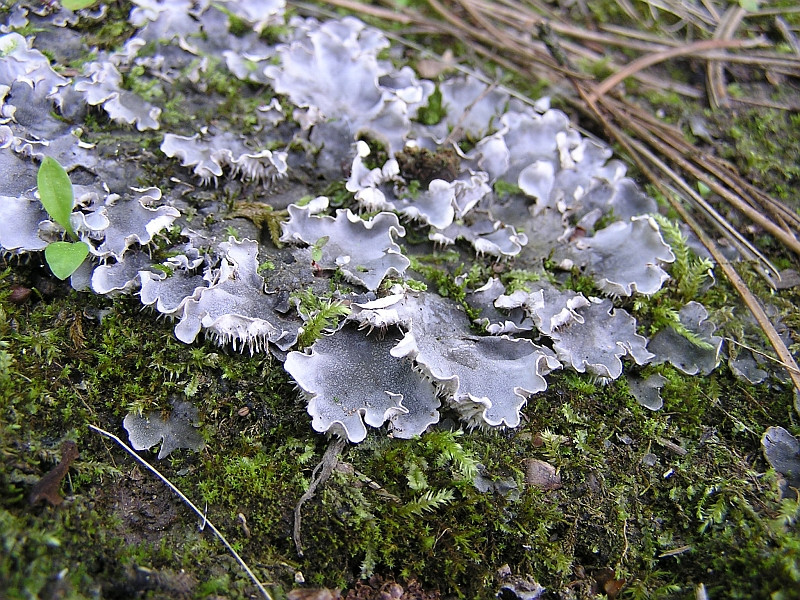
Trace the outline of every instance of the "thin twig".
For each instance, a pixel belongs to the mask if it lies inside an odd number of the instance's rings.
[[[475,8],[469,0],[458,0],[471,17],[490,34],[495,38],[499,45],[509,47],[512,51],[519,50],[519,45],[507,32],[497,28],[494,24],[479,11]]]
[[[708,26],[714,27],[716,24],[716,20],[713,15],[707,13],[702,11],[688,3],[683,1],[674,3],[664,2],[657,0],[645,0],[648,5],[673,15],[692,24],[699,29],[708,31]]]
[[[733,98],[732,96],[731,101],[733,102],[755,106],[790,112],[795,112],[800,111],[800,104],[789,105],[763,100],[751,98]]]
[[[645,147],[644,142],[687,170],[691,167],[697,169],[691,174],[711,189],[722,189],[716,179],[708,177],[706,171],[726,184],[726,193],[742,195],[742,187],[728,164],[707,158],[687,143],[676,130],[640,110],[634,105],[620,101],[613,101],[606,96],[600,102],[622,126],[630,128],[640,139],[631,138],[631,144],[635,146],[637,151],[647,156],[648,160],[678,185],[686,196],[693,200],[734,244],[741,244],[751,256],[757,256],[766,268],[777,275],[778,271],[770,261],[745,238],[714,208],[686,184],[684,180],[652,151]],[[749,207],[755,218],[769,221],[757,211]],[[686,156],[693,157],[694,165],[682,162]],[[785,236],[794,239],[791,231],[784,231]]]
[[[786,21],[782,17],[778,16],[774,20],[776,27],[792,49],[795,54],[800,55],[800,44]]]
[[[642,23],[646,27],[650,27],[652,24],[652,22],[647,22],[636,10],[632,4],[629,0],[616,0],[617,5],[622,9],[633,22]]]
[[[427,0],[428,4],[448,22],[462,32],[474,40],[493,45],[498,41],[491,35],[473,27],[463,21],[445,7],[437,0]],[[524,48],[519,50],[521,56],[544,66],[556,72],[577,77],[582,77],[582,74],[573,72],[559,65],[544,52],[535,52]]]
[[[713,3],[709,0],[700,0],[706,10],[709,14],[714,20],[719,21],[720,17],[719,13],[718,13],[716,8]]]
[[[608,97],[602,97],[599,102],[624,125],[649,142],[651,147],[658,148],[659,152],[696,178],[722,197],[749,219],[773,235],[800,256],[800,242],[792,229],[784,229],[761,213],[765,203],[751,197],[746,200],[742,194],[748,187],[732,166],[716,157],[708,156],[687,142],[679,131],[642,111],[632,104],[623,100],[613,100]],[[778,204],[773,198],[768,203],[774,206]],[[654,142],[652,136],[657,137],[662,143]],[[769,197],[762,192],[758,198]]]
[[[471,102],[463,111],[459,119],[446,138],[442,141],[442,146],[448,147],[456,144],[460,140],[463,133],[463,125],[476,105],[489,95],[493,91],[497,88],[496,81],[489,85],[479,94]]]
[[[632,138],[630,141],[634,149],[641,153],[657,168],[674,182],[685,196],[693,200],[696,205],[702,209],[709,218],[732,243],[744,257],[748,259],[748,254],[759,259],[773,272],[777,274],[777,270],[767,258],[745,238],[712,206],[707,202],[682,178],[642,143]]]
[[[740,346],[753,353],[761,356],[780,365],[788,371],[793,371],[800,374],[800,372],[797,368],[787,364],[780,360],[766,353],[741,342],[729,337],[724,337],[725,341]]]
[[[312,472],[312,479],[307,490],[301,497],[295,507],[294,512],[294,525],[293,538],[297,553],[301,558],[304,554],[302,549],[301,526],[302,515],[301,511],[303,504],[314,496],[317,488],[329,479],[338,461],[338,458],[345,446],[346,442],[346,438],[337,436],[330,444],[326,450],[321,460]]]
[[[637,30],[617,25],[600,23],[598,26],[600,30],[613,34],[629,38],[648,42],[654,45],[667,46],[671,46],[675,47],[683,45],[684,41],[675,40],[644,31]]]
[[[156,469],[141,457],[130,447],[117,436],[95,425],[89,424],[89,428],[100,434],[113,440],[139,463],[152,473],[166,485],[194,512],[203,520],[204,525],[208,527],[231,553],[263,595],[266,600],[272,600],[272,597],[246,563],[226,539],[220,531],[207,519],[205,514],[181,492],[178,488]]]
[[[506,25],[522,32],[529,32],[533,28],[545,22],[558,34],[590,42],[596,42],[604,46],[608,45],[629,48],[645,52],[656,52],[671,46],[679,45],[678,41],[666,40],[660,40],[656,42],[639,40],[632,36],[611,35],[590,30],[561,22],[555,19],[548,19],[517,6],[505,7],[496,3],[479,0],[473,0],[469,3],[479,8],[490,17],[494,18]]]
[[[783,69],[787,73],[796,76],[800,71],[800,58],[789,55],[778,55],[773,53],[756,51],[748,54],[735,54],[713,51],[706,51],[699,57],[705,60],[723,61],[740,64],[751,65],[763,68],[769,67],[773,70]]]
[[[758,17],[780,15],[793,14],[800,13],[800,6],[795,6],[791,7],[783,7],[771,9],[765,9],[759,10],[749,14],[753,17]]]

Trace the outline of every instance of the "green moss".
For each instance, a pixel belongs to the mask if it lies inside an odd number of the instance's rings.
[[[237,16],[224,5],[216,5],[218,9],[228,17],[228,31],[235,36],[242,37],[253,31],[252,26],[247,21]]]
[[[101,570],[105,552],[120,552],[124,544],[120,538],[116,540],[106,534],[113,525],[106,517],[92,510],[88,502],[74,503],[70,511],[52,511],[46,516],[39,511],[23,511],[7,505],[0,509],[0,538],[4,551],[0,557],[0,577],[9,600],[37,597],[49,586],[53,586],[53,578],[61,576],[61,588],[68,591],[67,597],[74,598],[87,597],[79,592],[91,587]],[[112,567],[108,575],[112,575],[119,569]],[[75,562],[75,555],[81,556],[81,562]]]
[[[410,268],[421,275],[427,280],[427,284],[434,287],[440,296],[452,299],[462,305],[471,323],[480,316],[480,309],[475,309],[466,302],[466,289],[475,289],[485,283],[489,276],[490,267],[476,262],[467,271],[464,264],[460,263],[455,267],[452,263],[449,269],[439,267],[429,263],[454,262],[444,257],[449,255],[453,260],[458,259],[458,254],[448,255],[410,256],[411,263]]]
[[[348,191],[345,187],[346,183],[344,180],[339,180],[327,184],[320,194],[329,198],[329,206],[332,208],[346,208],[354,206],[355,201],[353,192]]]
[[[697,257],[687,245],[688,239],[681,231],[677,223],[657,214],[653,216],[658,223],[663,237],[670,247],[676,259],[666,267],[671,277],[661,290],[650,296],[635,298],[632,303],[632,311],[642,332],[647,336],[651,336],[668,327],[698,346],[710,350],[713,346],[682,324],[679,315],[681,308],[690,301],[701,302],[711,309],[712,317],[716,308],[726,305],[727,297],[716,296],[722,302],[715,302],[713,293],[707,299],[704,286],[713,280],[713,262],[707,259]]]
[[[127,571],[135,565],[151,568],[190,569],[220,553],[214,544],[197,538],[192,519],[180,519],[156,537],[161,543],[125,544],[125,538],[135,535],[130,522],[121,523],[111,498],[127,485],[127,460],[87,431],[86,424],[95,422],[112,431],[119,431],[122,417],[128,410],[147,411],[168,408],[173,398],[190,388],[208,424],[214,424],[208,446],[241,436],[241,426],[229,432],[218,426],[243,404],[258,405],[255,429],[275,431],[282,441],[281,455],[288,461],[302,457],[304,445],[296,452],[284,436],[298,419],[284,399],[293,395],[282,370],[263,357],[249,360],[206,344],[190,347],[176,341],[168,323],[148,319],[135,299],[111,300],[73,292],[20,307],[7,302],[11,284],[27,283],[6,272],[0,286],[0,452],[6,467],[0,471],[0,512],[2,544],[10,551],[0,561],[0,575],[11,599],[38,593],[64,568],[67,597],[80,597],[95,586],[106,588],[129,578]],[[81,456],[71,470],[69,479],[63,486],[70,498],[62,506],[29,508],[25,500],[30,484],[57,462],[59,439],[77,439]],[[185,489],[193,489],[191,478],[182,478],[177,472],[196,472],[199,455],[188,453],[158,466]],[[248,461],[260,460],[249,445],[248,454],[232,454],[221,474],[225,480],[253,486],[244,482]],[[171,502],[171,493],[159,483],[146,484],[154,493],[136,501],[134,512],[156,498]]]
[[[746,179],[782,199],[790,201],[790,205],[796,210],[800,207],[793,185],[800,177],[800,169],[795,158],[800,150],[800,117],[787,111],[763,109],[752,109],[735,112],[730,120],[717,113],[712,113],[707,116],[714,121],[721,139],[721,155],[732,161]]]
[[[368,132],[363,132],[358,135],[358,140],[366,143],[370,151],[368,155],[363,158],[364,166],[369,169],[381,169],[389,158],[389,150],[385,143]]]
[[[122,0],[107,5],[107,12],[103,19],[95,20],[91,19],[79,20],[77,29],[83,32],[87,46],[96,47],[102,50],[114,50],[120,47],[129,39],[134,31],[128,22],[128,17],[134,5],[129,0]]]
[[[350,309],[342,303],[329,297],[320,297],[311,289],[295,291],[291,296],[298,306],[298,311],[304,318],[303,330],[298,337],[298,346],[302,349],[310,346],[326,331],[335,330],[340,319],[350,313]]]
[[[610,2],[593,2],[591,7],[587,7],[596,21],[600,23],[609,23],[620,24],[629,22],[629,17],[621,4],[612,1]]]
[[[436,125],[447,116],[447,111],[442,102],[442,93],[437,85],[434,91],[429,98],[427,103],[424,107],[420,107],[417,112],[416,120],[425,125]]]
[[[579,268],[573,267],[570,271],[567,279],[563,285],[567,288],[572,290],[585,296],[599,296],[596,284],[593,278],[582,273]],[[546,262],[545,266],[553,270],[555,265],[551,265]]]
[[[123,87],[135,93],[147,102],[152,102],[161,100],[165,94],[161,81],[156,78],[147,78],[143,77],[146,70],[144,66],[139,65],[135,65],[123,76]]]
[[[259,35],[260,39],[267,44],[274,45],[283,41],[290,35],[290,27],[283,25],[269,25],[262,30]],[[292,6],[286,6],[285,21],[288,22],[293,12]]]
[[[609,57],[604,57],[598,60],[582,59],[578,61],[578,66],[582,72],[589,74],[599,80],[604,79],[614,73],[614,69],[610,66],[611,58]]]
[[[351,585],[355,578],[373,572],[417,577],[448,594],[470,598],[491,597],[496,565],[507,563],[554,589],[573,581],[579,564],[585,573],[608,566],[628,581],[632,598],[687,593],[700,581],[720,596],[730,589],[764,598],[795,576],[798,535],[790,525],[797,508],[778,497],[774,476],[758,477],[760,432],[791,412],[791,395],[739,384],[722,371],[707,379],[685,376],[665,367],[664,410],[652,414],[629,397],[623,380],[601,387],[584,375],[551,375],[551,388],[529,400],[524,425],[505,434],[474,431],[464,437],[442,429],[411,441],[391,440],[376,432],[341,458],[354,469],[341,471],[304,510],[303,535],[307,556],[298,561],[291,540],[292,511],[326,442],[311,432],[303,405],[297,402],[280,364],[263,357],[252,359],[205,344],[188,347],[173,340],[170,324],[147,320],[134,300],[114,301],[74,293],[22,308],[2,300],[4,326],[0,327],[3,453],[43,474],[57,458],[57,441],[70,432],[80,440],[82,457],[71,472],[73,499],[61,507],[29,513],[23,502],[28,485],[19,467],[6,469],[1,489],[4,541],[27,566],[5,562],[16,594],[40,589],[53,573],[67,567],[70,588],[79,591],[113,576],[124,580],[131,565],[195,572],[218,558],[216,543],[194,532],[191,520],[180,519],[160,534],[160,543],[121,544],[131,527],[102,503],[89,507],[101,488],[111,490],[125,480],[126,460],[119,455],[114,470],[102,443],[87,434],[84,423],[97,421],[113,431],[128,408],[163,409],[192,382],[194,401],[200,404],[209,445],[202,454],[182,453],[158,466],[198,502],[208,501],[210,517],[237,545],[248,562],[264,566],[262,575],[289,583],[292,574],[281,563],[298,568],[319,585]],[[510,496],[478,492],[471,483],[477,461],[495,478],[512,478],[522,487],[525,458],[544,459],[559,469],[565,488],[547,493],[530,487]],[[248,586],[234,569],[192,589],[196,598],[213,588],[241,598]],[[100,573],[100,558],[116,557],[117,571]],[[100,322],[77,316],[108,308],[113,311]],[[664,439],[684,448],[688,454],[679,457],[664,446]],[[641,459],[648,451],[657,457],[657,465],[646,468]],[[243,535],[238,513],[244,515],[251,537]],[[94,541],[88,554],[83,542],[87,535]],[[9,295],[8,273],[0,299]],[[167,493],[154,483],[153,494]],[[688,545],[685,553],[669,554]]]
[[[163,591],[132,588],[136,567],[195,576],[186,597],[251,597],[253,589],[236,565],[161,484],[137,472],[125,455],[86,429],[90,422],[121,434],[120,420],[129,411],[167,410],[175,398],[190,397],[200,408],[207,447],[202,453],[179,451],[157,466],[196,502],[208,501],[208,517],[226,534],[261,578],[275,583],[275,597],[293,585],[295,568],[315,585],[344,586],[371,572],[416,578],[447,596],[494,598],[494,571],[504,563],[553,590],[573,589],[589,596],[595,574],[607,568],[626,581],[623,596],[633,598],[693,597],[695,585],[703,582],[711,597],[786,598],[798,581],[798,502],[780,496],[777,478],[761,457],[760,437],[767,426],[781,423],[799,435],[790,391],[775,382],[759,387],[741,384],[723,366],[706,378],[685,376],[669,366],[647,367],[641,373],[659,372],[667,378],[662,411],[645,410],[629,394],[625,378],[605,386],[586,374],[552,373],[548,390],[529,399],[520,428],[506,431],[473,431],[463,435],[441,428],[414,440],[394,440],[375,430],[363,444],[347,448],[331,481],[303,509],[304,558],[297,557],[292,540],[292,512],[328,442],[309,428],[310,417],[279,362],[266,355],[244,356],[201,340],[189,347],[175,341],[171,323],[156,319],[133,298],[111,300],[56,287],[19,306],[8,300],[11,284],[47,283],[33,261],[7,272],[0,282],[0,538],[0,578],[10,599],[37,596],[63,571],[64,598],[104,595],[158,597]],[[196,131],[196,123],[219,119],[245,132],[256,126],[255,108],[268,100],[258,87],[236,80],[216,61],[207,76],[210,102],[198,112],[187,107],[183,89],[164,89],[138,70],[126,74],[128,87],[162,105],[164,127]],[[793,115],[752,113],[716,123],[732,160],[775,193],[793,199],[791,187],[777,175],[783,170],[795,181],[791,147],[777,148],[799,124]],[[756,334],[730,310],[736,294],[722,281],[703,295],[700,263],[687,252],[672,266],[672,279],[663,293],[627,305],[649,332],[668,324],[686,299],[702,299],[725,334],[740,340]],[[177,161],[154,160],[162,132],[120,132],[101,110],[92,109],[84,128],[101,150],[137,157],[145,171],[141,185],[156,185],[174,175]],[[457,248],[416,259],[414,267],[430,288],[464,304],[466,288],[481,285],[496,270]],[[69,498],[58,508],[25,504],[30,486],[57,462],[61,439],[77,440],[81,452],[61,490]],[[778,311],[776,316],[792,327],[800,326],[797,291],[771,292],[752,268],[740,267],[747,282]],[[115,48],[130,34],[122,26],[132,5],[126,2],[110,6],[119,19],[81,26],[105,48]],[[545,460],[558,469],[564,487],[549,492],[525,484],[526,459]],[[478,462],[492,481],[515,481],[519,489],[507,495],[478,492],[472,482]],[[500,273],[510,292],[551,274],[519,269]],[[501,80],[537,98],[546,84],[504,74]],[[334,207],[351,205],[352,196],[338,180],[324,190]],[[596,295],[592,281],[575,270],[566,285]],[[685,116],[674,97],[660,99],[671,121]],[[442,38],[430,44],[434,51],[462,47]],[[135,518],[119,509],[128,493]],[[596,8],[604,18],[619,18],[603,3]],[[375,166],[382,166],[384,149],[374,146]],[[172,519],[154,526],[153,520],[172,510]],[[494,185],[498,197],[519,191]]]
[[[234,105],[232,101],[236,99],[244,85],[242,81],[233,75],[224,65],[220,59],[215,57],[210,60],[207,72],[203,76],[204,85],[207,85],[209,90],[214,92],[227,99],[230,104],[227,108],[226,115]]]
[[[291,534],[286,530],[292,507],[287,498],[299,498],[307,484],[301,469],[315,455],[313,444],[295,439],[268,442],[258,438],[242,436],[237,440],[230,440],[225,452],[216,453],[206,458],[203,465],[204,472],[216,475],[199,481],[198,486],[203,502],[232,511],[233,516],[239,513],[244,514],[250,535],[245,545],[256,547],[260,545],[286,545]]]
[[[493,189],[498,199],[503,200],[511,196],[518,195],[523,195],[524,193],[519,186],[509,183],[501,179],[499,179],[493,183]]]

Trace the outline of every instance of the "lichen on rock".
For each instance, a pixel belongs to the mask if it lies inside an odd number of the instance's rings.
[[[198,451],[202,449],[205,445],[204,439],[197,427],[198,417],[198,409],[189,402],[176,402],[168,418],[164,419],[159,413],[151,413],[143,417],[132,412],[123,419],[123,426],[128,432],[131,445],[135,450],[146,450],[163,441],[158,454],[158,460],[165,458],[175,450],[181,448],[186,448]]]
[[[622,373],[622,358],[628,356],[637,364],[642,365],[648,363],[654,356],[646,347],[647,339],[637,333],[635,319],[622,308],[614,308],[610,300],[592,299],[588,305],[577,310],[583,321],[573,320],[553,330],[550,334],[554,341],[554,348],[560,360],[570,365],[578,372],[588,371],[602,379],[617,379]]]
[[[353,136],[361,129],[376,125],[373,129],[381,130],[391,149],[395,151],[403,147],[403,138],[411,126],[408,106],[392,86],[393,81],[381,78],[393,70],[388,63],[377,59],[378,53],[390,44],[385,36],[377,30],[368,27],[358,19],[347,17],[341,20],[318,23],[312,19],[305,20],[293,19],[294,33],[289,43],[277,46],[280,64],[267,66],[263,71],[271,81],[276,92],[287,95],[297,107],[318,108],[318,119],[332,118],[344,120]],[[407,95],[410,82],[403,81],[402,88]]]
[[[316,431],[337,431],[355,442],[365,437],[367,427],[388,423],[398,437],[416,436],[438,420],[442,401],[470,426],[516,427],[527,399],[547,388],[546,375],[562,366],[606,380],[620,377],[625,357],[642,366],[653,358],[631,315],[618,306],[619,298],[656,294],[668,279],[663,267],[675,258],[649,213],[656,210],[605,145],[582,135],[546,98],[529,106],[502,89],[461,74],[433,83],[383,58],[390,42],[384,34],[351,17],[323,22],[292,16],[278,44],[258,33],[283,22],[283,2],[257,3],[190,3],[185,0],[135,0],[130,19],[138,31],[114,51],[99,51],[74,79],[53,72],[46,58],[16,33],[0,38],[7,50],[0,59],[1,113],[0,164],[23,169],[5,202],[25,231],[0,231],[0,244],[11,253],[37,252],[64,233],[50,223],[29,192],[37,158],[58,153],[91,184],[76,187],[75,230],[90,243],[94,261],[74,274],[73,285],[105,294],[138,292],[142,303],[176,320],[175,336],[189,344],[203,333],[221,343],[287,358],[286,368],[310,398],[309,409]],[[193,174],[205,190],[177,177],[163,180],[163,188],[136,189],[100,151],[55,117],[38,124],[23,110],[26,97],[39,110],[63,110],[71,104],[103,106],[120,126],[165,129],[159,150]],[[145,103],[125,86],[122,73],[136,69],[163,89],[180,74],[187,82],[181,91],[210,112],[236,101],[231,86],[246,95],[250,114],[167,127],[157,121],[165,99],[156,93]],[[477,288],[462,272],[458,303],[409,280],[410,255],[442,247],[465,261],[493,257],[496,276]],[[353,308],[345,327],[330,327],[303,352],[292,351],[309,322],[296,300],[304,293],[336,300]],[[339,406],[347,366],[367,372],[371,360],[383,370],[360,386],[362,396],[377,390],[370,406],[352,394]],[[605,300],[574,292],[544,265],[592,279]],[[507,294],[500,277],[511,262],[541,279]],[[269,240],[258,231],[264,223],[236,209],[249,202],[268,210]],[[151,260],[148,253],[158,233],[168,228],[180,241],[162,239],[162,258]],[[664,359],[663,332],[651,341],[651,350]],[[462,308],[484,311],[472,324]],[[237,129],[240,119],[248,122],[248,134]],[[689,314],[686,329],[701,327]],[[355,331],[353,324],[372,329],[372,334]],[[439,121],[430,125],[432,105]]]
[[[649,216],[632,217],[629,221],[618,221],[595,233],[594,237],[581,239],[576,245],[586,259],[589,273],[594,277],[599,288],[606,294],[617,296],[631,296],[634,292],[650,295],[658,291],[668,278],[667,273],[660,267],[660,263],[669,263],[675,260],[673,253],[661,236],[656,222]]]
[[[702,374],[707,375],[716,368],[723,340],[721,337],[713,335],[716,326],[708,320],[708,313],[704,306],[697,302],[691,301],[682,308],[679,313],[680,324],[695,338],[690,339],[672,327],[666,327],[657,333],[649,342],[648,349],[655,354],[653,361],[654,365],[669,362],[682,371],[690,375]]]
[[[402,254],[394,239],[406,234],[396,215],[383,211],[365,221],[347,209],[337,210],[335,217],[312,215],[307,206],[289,205],[289,219],[283,226],[281,241],[297,243],[301,242],[312,246],[319,243],[319,256],[313,260],[322,269],[339,270],[347,280],[372,290],[376,289],[388,274],[402,275],[411,262]]]
[[[663,402],[660,393],[661,388],[667,383],[667,379],[663,376],[656,373],[645,378],[634,376],[628,377],[628,385],[631,393],[640,405],[651,410],[658,410],[662,408]]]
[[[285,317],[274,308],[280,297],[264,291],[265,285],[263,278],[258,274],[257,243],[250,240],[238,241],[231,237],[228,242],[220,243],[219,248],[223,253],[219,267],[206,275],[211,285],[198,290],[196,287],[192,294],[182,305],[182,310],[175,309],[172,314],[179,316],[180,321],[175,328],[176,337],[186,343],[191,343],[202,330],[223,344],[232,344],[234,349],[247,347],[252,352],[266,350],[268,342],[274,344],[283,351],[296,344],[299,324]]]
[[[310,354],[290,351],[285,363],[285,368],[309,397],[308,411],[312,418],[312,427],[319,432],[331,431],[341,433],[352,442],[362,442],[367,433],[365,425],[379,427],[388,421],[392,435],[403,439],[423,433],[428,426],[439,421],[439,402],[435,385],[413,368],[412,361],[392,356],[391,351],[401,337],[397,334],[380,335],[377,331],[366,335],[351,325],[331,335],[324,336],[314,344]]]
[[[103,229],[103,241],[96,249],[92,248],[93,254],[100,257],[113,257],[119,261],[133,244],[145,245],[151,242],[155,234],[171,226],[180,215],[178,210],[170,206],[160,206],[153,209],[146,205],[157,202],[161,197],[161,191],[157,188],[134,190],[135,196],[123,199],[112,196],[106,199],[105,207],[114,207],[105,212],[109,224]]]
[[[150,104],[135,94],[122,88],[122,76],[112,62],[107,60],[88,63],[84,68],[85,75],[77,79],[74,84],[74,89],[84,95],[85,101],[91,105],[101,105],[111,118],[130,125],[135,125],[140,132],[149,129],[159,129],[160,125],[158,119],[162,110]]]
[[[50,243],[38,235],[40,223],[48,220],[48,216],[36,198],[0,196],[0,205],[5,216],[0,222],[0,245],[5,252],[30,252],[42,250]]]
[[[399,325],[406,331],[405,336],[390,350],[393,356],[410,358],[446,393],[445,398],[467,421],[470,426],[517,426],[520,418],[519,412],[529,396],[547,388],[543,375],[560,366],[553,354],[527,340],[515,339],[505,336],[476,336],[470,329],[468,320],[458,305],[430,293],[408,293],[393,295],[391,303],[380,299],[371,303],[355,304],[349,318],[367,327]],[[488,372],[504,373],[502,379],[484,376]]]
[[[179,158],[183,167],[193,167],[194,174],[199,177],[202,184],[206,185],[212,181],[216,183],[223,174],[224,168],[229,168],[232,175],[241,174],[245,180],[269,183],[286,176],[288,169],[286,151],[254,150],[247,148],[243,140],[228,132],[210,133],[204,128],[192,136],[183,136],[169,133],[165,135],[161,145],[161,150],[166,156]]]

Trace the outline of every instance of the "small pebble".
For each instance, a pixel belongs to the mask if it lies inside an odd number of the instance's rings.
[[[11,292],[8,297],[9,301],[14,304],[22,304],[26,302],[30,297],[32,291],[31,289],[18,284],[11,285]]]

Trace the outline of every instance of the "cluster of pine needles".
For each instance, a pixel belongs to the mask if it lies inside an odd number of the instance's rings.
[[[773,288],[780,280],[779,270],[740,229],[762,231],[772,236],[789,255],[800,256],[800,215],[743,177],[733,165],[708,146],[686,138],[680,128],[654,115],[650,103],[641,103],[625,87],[632,82],[636,89],[677,95],[720,111],[746,107],[795,112],[800,111],[800,93],[787,101],[773,101],[768,93],[752,97],[729,93],[726,77],[735,70],[768,86],[797,85],[800,80],[800,43],[790,22],[800,10],[798,6],[767,7],[757,0],[609,0],[608,4],[623,25],[605,23],[592,14],[587,1],[516,0],[330,0],[326,4],[391,26],[389,37],[420,52],[424,58],[449,62],[410,40],[431,36],[446,45],[449,40],[467,48],[486,74],[493,67],[526,80],[546,82],[549,88],[564,91],[563,99],[605,135],[697,235],[754,316],[799,391],[800,370],[757,298],[720,249],[719,239],[736,248],[743,259],[758,266],[758,271]],[[669,76],[670,69],[690,64],[694,76],[692,85]],[[734,211],[747,225],[738,227],[723,215]],[[592,73],[585,64],[604,64],[603,77]],[[289,1],[297,10],[319,10],[307,4]],[[771,36],[763,34],[767,22]],[[498,84],[483,76],[487,84]]]

